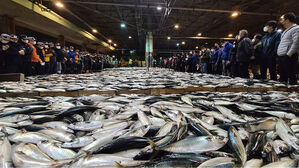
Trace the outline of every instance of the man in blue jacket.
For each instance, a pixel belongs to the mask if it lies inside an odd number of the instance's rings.
[[[266,79],[267,77],[267,69],[269,68],[271,80],[277,80],[276,65],[277,53],[277,49],[280,42],[281,37],[281,33],[280,33],[276,30],[277,26],[277,22],[273,20],[274,21],[268,21],[265,26],[264,29],[265,33],[266,31],[267,33],[262,39],[262,52],[260,69],[261,71],[261,79]]]
[[[233,47],[233,46],[230,42],[226,41],[225,40],[222,44],[223,48],[222,55],[222,74],[225,75],[229,75],[229,68],[228,68],[230,63],[231,57],[231,51]]]
[[[220,45],[217,43],[215,43],[215,49],[214,51],[211,55],[211,60],[210,58],[212,69],[212,73],[215,74],[220,74],[220,70],[219,66],[220,68],[221,58],[222,52],[220,48]]]

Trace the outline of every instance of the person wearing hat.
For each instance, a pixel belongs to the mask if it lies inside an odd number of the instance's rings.
[[[44,63],[40,64],[42,65],[38,67],[40,68],[38,71],[38,75],[46,74],[45,73],[45,62],[44,64],[45,60],[45,56],[44,43],[42,42],[37,42],[37,46],[36,47],[37,53],[42,61]]]
[[[31,46],[30,47],[33,49],[31,57],[32,69],[33,67],[32,75],[36,75],[40,73],[38,72],[41,68],[40,67],[43,62],[42,61],[37,53],[37,50],[34,45],[36,44],[36,41],[34,37],[28,37],[29,43],[27,44]]]
[[[0,52],[0,73],[5,73],[6,71],[6,67],[5,69],[6,63],[6,59],[5,59],[7,54],[8,48],[9,50],[10,44],[9,46],[10,36],[7,34],[3,33],[2,35],[1,33]]]
[[[31,74],[31,57],[33,50],[33,48],[28,44],[29,40],[28,42],[28,37],[26,35],[22,34],[19,37],[18,44],[19,42],[20,48],[24,51],[24,55],[20,54],[22,55],[21,61],[22,63],[20,67],[22,72],[23,73],[27,76]]]
[[[22,57],[25,53],[23,49],[19,43],[18,42],[18,37],[15,35],[10,35],[10,40],[9,44],[10,46],[8,50],[7,51],[6,59],[7,61],[6,65],[6,69],[8,73],[21,73],[22,69],[21,70],[22,62]]]
[[[60,43],[56,43],[55,54],[56,52],[57,69],[57,73],[60,74],[62,73],[62,63],[64,60],[64,56],[65,58],[63,51],[62,51]]]
[[[45,58],[44,56],[45,66],[45,74],[50,74],[51,72],[51,59],[54,55],[55,53],[53,47],[54,45],[51,41],[50,43],[46,42],[44,44]]]

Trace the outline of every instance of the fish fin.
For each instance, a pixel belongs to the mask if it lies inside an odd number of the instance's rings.
[[[120,163],[116,162],[115,161],[115,166],[118,168],[122,168],[123,167]]]
[[[84,157],[88,154],[87,151],[80,150],[74,157],[73,160],[77,160],[83,157]]]
[[[153,150],[157,150],[158,148],[154,142],[149,138],[147,138],[148,142]]]
[[[4,128],[0,131],[3,133],[4,133],[5,137],[8,137],[9,135],[6,130],[6,127],[2,127]]]

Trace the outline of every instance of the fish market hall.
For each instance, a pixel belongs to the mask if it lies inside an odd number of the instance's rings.
[[[252,1],[238,0],[109,0],[0,0],[0,168],[75,168],[146,167],[231,168],[299,168],[299,87],[298,83],[299,67],[298,57],[299,49],[299,0],[256,0]]]

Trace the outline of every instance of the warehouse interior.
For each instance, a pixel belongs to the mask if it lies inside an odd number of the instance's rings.
[[[262,167],[290,167],[295,168],[299,165],[299,0],[49,0],[0,0],[0,168],[29,167],[59,167],[74,168],[109,167],[196,167],[200,168],[231,167],[257,168]]]

